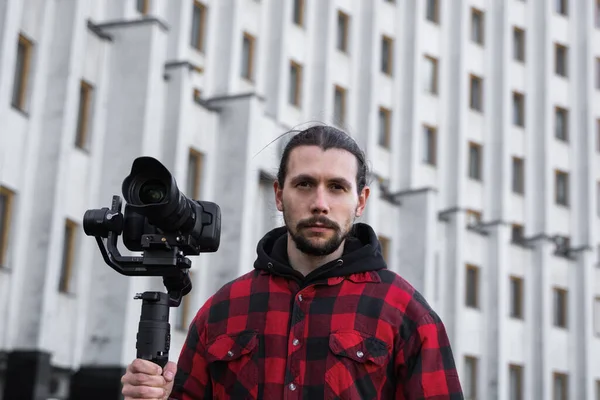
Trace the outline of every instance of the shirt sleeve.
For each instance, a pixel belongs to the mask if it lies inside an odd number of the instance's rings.
[[[450,344],[445,327],[437,314],[431,311],[419,320],[415,330],[409,339],[400,349],[396,357],[397,384],[396,393],[396,400],[460,400],[464,399]]]
[[[204,333],[208,311],[210,307],[210,299],[198,313],[191,324],[179,357],[173,390],[169,398],[171,400],[197,400],[212,399],[212,386],[205,355],[204,338]]]

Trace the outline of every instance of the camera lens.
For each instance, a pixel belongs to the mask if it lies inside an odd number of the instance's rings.
[[[158,180],[149,180],[142,185],[140,189],[139,195],[140,201],[144,204],[154,204],[162,202],[165,198],[167,189],[165,184]]]

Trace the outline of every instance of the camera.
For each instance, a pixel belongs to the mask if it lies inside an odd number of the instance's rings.
[[[169,307],[178,307],[183,297],[191,291],[192,285],[189,277],[190,259],[186,256],[196,256],[204,252],[217,252],[220,242],[221,220],[220,208],[216,203],[189,199],[178,189],[176,181],[167,168],[153,157],[139,157],[134,160],[130,173],[122,182],[122,193],[126,203],[123,214],[121,196],[113,195],[111,207],[87,210],[84,215],[83,226],[86,235],[95,237],[105,262],[116,271],[127,276],[161,276],[168,293],[146,292],[137,294],[134,298],[143,300],[136,347],[138,358],[150,360],[162,366],[166,365],[170,343]],[[142,252],[142,256],[122,256],[117,247],[118,238],[121,234],[126,248],[133,252]]]

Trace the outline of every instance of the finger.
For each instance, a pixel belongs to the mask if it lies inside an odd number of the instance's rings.
[[[168,362],[165,366],[163,375],[164,377],[167,382],[171,382],[174,378],[177,370],[177,365],[173,362]]]
[[[146,386],[151,387],[164,388],[167,383],[166,379],[160,375],[151,375],[139,373],[140,374],[130,374],[126,382],[127,383],[133,386],[137,386],[141,387]]]
[[[166,395],[166,391],[164,388],[148,387],[149,386],[138,387],[129,385],[125,385],[122,390],[122,394],[125,398],[136,399],[163,399]]]
[[[162,375],[162,368],[158,365],[150,361],[141,359],[136,359],[130,364],[129,371],[133,373],[142,373],[150,375]]]

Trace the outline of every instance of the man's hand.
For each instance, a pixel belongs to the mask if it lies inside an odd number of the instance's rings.
[[[167,400],[173,388],[175,374],[177,369],[176,364],[172,362],[168,362],[165,366],[164,370],[158,365],[148,360],[136,359],[127,367],[126,374],[122,377],[121,381],[123,385],[122,394],[126,400],[148,399],[157,400]]]

